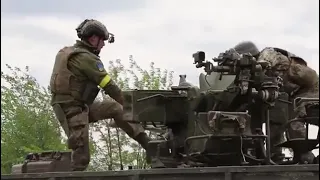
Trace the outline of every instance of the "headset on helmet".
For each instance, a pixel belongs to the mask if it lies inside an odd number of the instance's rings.
[[[103,38],[104,40],[108,40],[109,43],[114,43],[115,39],[113,34],[108,32],[107,28],[100,22],[96,20],[92,19],[85,19],[76,29],[77,32],[77,36],[81,39],[92,36],[92,35],[96,35]]]

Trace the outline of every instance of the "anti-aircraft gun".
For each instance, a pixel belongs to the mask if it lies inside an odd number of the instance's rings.
[[[186,86],[175,86],[170,90],[157,91],[139,90],[129,91],[125,92],[125,102],[124,109],[127,113],[126,117],[130,117],[129,121],[135,122],[139,122],[143,124],[166,129],[166,135],[161,138],[150,142],[147,152],[148,159],[154,167],[204,166],[239,165],[271,164],[270,155],[270,141],[267,135],[263,135],[261,129],[254,129],[253,133],[250,126],[250,116],[243,104],[248,105],[253,101],[263,103],[267,125],[268,127],[268,108],[273,105],[279,94],[279,85],[281,85],[281,79],[274,77],[267,77],[263,70],[266,68],[266,63],[257,63],[253,56],[246,54],[241,55],[231,50],[221,54],[213,60],[218,62],[218,66],[213,66],[212,63],[204,62],[205,56],[204,52],[198,52],[193,55],[195,62],[197,68],[205,67],[205,71],[209,74],[212,72],[220,72],[222,76],[223,74],[236,75],[233,86],[223,91],[212,91],[208,90],[201,93],[197,87],[188,85]],[[241,94],[237,99],[227,105],[224,101],[223,96],[229,96],[228,94]],[[264,149],[264,140],[267,140],[267,150]],[[224,110],[226,105],[228,106],[229,111]],[[252,91],[254,87],[257,91]],[[266,133],[269,134],[268,128]]]
[[[208,76],[213,72],[220,73],[219,81],[224,75],[234,76],[233,82],[224,90],[207,90],[205,94],[205,99],[211,103],[204,112],[199,112],[199,119],[203,118],[214,124],[208,127],[214,128],[209,137],[216,139],[211,141],[212,147],[224,147],[224,150],[216,151],[215,156],[221,159],[224,153],[226,157],[222,162],[228,162],[231,157],[230,154],[238,155],[234,159],[241,160],[240,164],[244,165],[269,164],[274,164],[271,159],[270,150],[269,108],[274,106],[275,102],[279,95],[279,89],[282,83],[281,78],[275,77],[267,76],[268,70],[268,63],[264,62],[258,63],[254,57],[250,54],[239,54],[233,48],[221,54],[212,60],[218,64],[215,66],[210,62],[205,60],[205,53],[200,51],[192,55],[197,68],[203,67]],[[262,132],[262,127],[254,126],[255,118],[266,122],[266,136]],[[250,107],[259,107],[253,117]],[[263,148],[265,140],[267,148]],[[239,165],[239,163],[231,165]]]
[[[213,58],[213,61],[219,63],[216,67],[210,62],[205,60],[205,53],[200,51],[192,55],[197,68],[203,67],[208,76],[213,72],[217,72],[220,73],[220,81],[222,76],[229,75],[235,76],[233,81],[220,98],[215,101],[214,110],[232,111],[233,112],[248,110],[251,117],[250,125],[252,132],[257,130],[260,131],[262,122],[266,122],[266,151],[264,154],[266,163],[274,164],[270,157],[270,151],[271,147],[270,138],[272,136],[270,133],[270,114],[272,119],[277,121],[279,119],[286,120],[288,115],[289,107],[294,109],[295,109],[299,106],[305,106],[307,114],[306,117],[293,119],[288,122],[279,122],[284,125],[282,129],[286,129],[291,123],[298,121],[306,122],[306,139],[290,139],[283,143],[276,145],[276,147],[284,147],[293,149],[294,155],[293,160],[284,162],[282,164],[306,163],[304,159],[301,155],[319,147],[316,147],[319,141],[319,129],[317,139],[309,139],[308,136],[309,124],[318,125],[319,119],[319,98],[308,98],[298,97],[291,103],[288,99],[288,94],[279,91],[282,85],[280,77],[272,77],[272,69],[269,67],[267,62],[257,62],[255,58],[249,54],[239,54],[233,48],[221,54],[217,58]],[[313,163],[319,163],[319,156],[313,160]],[[219,100],[223,106],[219,106]],[[288,106],[288,104],[293,104],[292,107]],[[229,95],[231,100],[227,101]],[[309,158],[308,164],[312,162]],[[200,87],[201,85],[201,77],[200,79]],[[204,78],[206,81],[206,76]],[[282,115],[283,117],[278,117]]]
[[[234,81],[228,86],[226,90],[220,90],[219,95],[213,96],[209,96],[215,92],[209,89],[205,98],[215,102],[211,110],[207,109],[208,112],[199,112],[200,116],[209,117],[218,117],[222,115],[224,118],[212,118],[211,121],[220,122],[226,121],[224,126],[229,126],[233,124],[233,129],[237,129],[237,125],[240,131],[236,133],[232,133],[228,136],[236,142],[227,145],[228,140],[220,138],[219,141],[226,145],[226,148],[229,151],[233,149],[235,154],[238,150],[243,157],[241,164],[275,164],[271,159],[270,148],[270,132],[269,109],[273,107],[280,94],[279,90],[282,84],[281,78],[277,77],[267,76],[268,72],[268,62],[262,62],[258,63],[254,57],[250,54],[239,54],[233,48],[221,54],[216,58],[212,58],[214,62],[218,62],[216,67],[210,62],[205,60],[205,53],[200,51],[192,55],[197,68],[204,67],[204,71],[209,75],[213,72],[220,73],[220,81],[224,75],[230,75],[235,76]],[[256,118],[266,123],[266,135],[263,135],[261,126],[254,126],[254,122],[257,122]],[[228,133],[216,129],[213,134],[219,134],[223,136]],[[251,107],[260,107],[256,109],[253,116]],[[236,148],[232,149],[232,144],[241,144]],[[212,142],[214,147],[219,143]],[[264,148],[264,142],[266,142],[266,148]],[[216,156],[221,156],[221,152],[220,154]],[[260,123],[255,123],[259,125]]]
[[[286,93],[279,93],[282,83],[281,78],[268,75],[270,70],[267,62],[257,62],[255,58],[249,54],[239,54],[234,49],[230,49],[212,60],[218,63],[216,66],[205,60],[205,52],[198,52],[192,55],[197,68],[204,67],[205,72],[209,75],[213,72],[220,73],[220,79],[226,75],[231,75],[235,77],[231,84],[225,90],[212,90],[210,89],[200,92],[198,88],[189,84],[173,86],[171,90],[161,90],[157,91],[141,90],[134,90],[125,92],[125,101],[124,109],[128,115],[125,117],[130,117],[128,121],[136,122],[164,129],[165,133],[159,136],[160,138],[150,142],[147,152],[148,160],[152,165],[153,168],[162,167],[186,167],[234,165],[252,165],[277,164],[271,160],[271,157],[269,109],[280,103],[288,103]],[[262,122],[266,122],[266,134],[264,135],[262,131]]]

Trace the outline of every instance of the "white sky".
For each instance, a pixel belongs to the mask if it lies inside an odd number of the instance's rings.
[[[121,10],[121,6],[115,6],[116,10],[110,11],[99,11],[90,16],[84,16],[85,12],[75,15],[64,12],[42,13],[31,13],[3,12],[6,7],[2,7],[1,30],[1,41],[2,45],[1,52],[1,64],[8,63],[12,65],[21,66],[29,65],[33,74],[43,84],[47,85],[55,55],[59,49],[66,45],[73,44],[76,38],[75,27],[85,18],[95,18],[105,23],[107,27],[116,37],[116,44],[108,44],[101,54],[101,60],[107,64],[109,60],[120,59],[127,61],[129,55],[133,55],[136,61],[147,68],[151,61],[155,62],[156,66],[175,71],[175,81],[179,74],[187,74],[187,79],[196,84],[201,69],[196,69],[193,64],[192,54],[200,49],[206,51],[208,59],[218,55],[219,53],[243,40],[252,40],[258,45],[260,49],[266,46],[277,46],[288,50],[306,59],[309,65],[319,72],[319,19],[318,15],[319,9],[319,1],[313,0],[306,1],[296,0],[283,0],[279,1],[273,0],[245,0],[241,1],[235,0],[203,0],[199,1],[185,0],[158,0],[145,1],[135,1],[144,8],[135,8],[128,10]],[[42,7],[34,4],[34,9],[39,11]],[[20,7],[21,11],[28,8]],[[110,3],[105,5],[113,7]]]
[[[148,67],[152,60],[156,66],[174,71],[175,82],[177,82],[179,74],[187,74],[187,79],[197,85],[198,76],[202,69],[196,69],[193,64],[192,54],[199,50],[205,51],[208,59],[216,56],[221,52],[243,40],[253,40],[261,50],[264,46],[274,46],[286,49],[303,58],[319,73],[319,1],[315,0],[304,1],[300,0],[219,0],[150,0],[146,1],[142,0],[130,1],[123,0],[118,2],[110,1],[101,1],[95,4],[87,4],[90,2],[81,0],[76,2],[71,0],[63,5],[57,1],[42,3],[38,0],[29,0],[27,4],[16,0],[3,0],[1,14],[1,65],[8,64],[19,67],[30,66],[31,72],[44,87],[48,84],[55,55],[62,46],[74,44],[76,37],[75,27],[85,18],[95,18],[106,24],[109,31],[115,34],[116,40],[115,44],[107,44],[100,56],[102,60],[107,66],[109,60],[121,59],[126,62],[129,55],[133,55],[136,61],[143,67]]]

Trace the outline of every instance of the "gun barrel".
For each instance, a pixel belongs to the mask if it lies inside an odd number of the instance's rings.
[[[230,72],[231,68],[232,67],[226,66],[213,66],[212,69],[214,72]]]

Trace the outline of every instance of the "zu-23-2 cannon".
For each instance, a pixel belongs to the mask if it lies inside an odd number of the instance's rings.
[[[149,142],[146,153],[147,162],[151,164],[151,168],[176,168],[199,167],[232,166],[278,165],[304,163],[300,161],[301,154],[317,148],[319,136],[315,139],[309,139],[307,135],[305,139],[291,139],[276,146],[292,148],[294,155],[292,159],[279,162],[274,162],[271,157],[270,130],[270,111],[275,110],[274,106],[283,105],[282,109],[288,109],[288,95],[280,91],[282,84],[282,78],[270,76],[270,68],[267,62],[259,62],[250,54],[239,54],[233,48],[212,59],[217,65],[205,60],[205,53],[201,51],[193,54],[195,68],[203,68],[207,75],[201,74],[199,80],[199,88],[185,81],[186,75],[180,75],[180,82],[178,86],[174,86],[169,90],[134,90],[124,91],[124,97],[125,101],[123,107],[126,119],[132,123],[141,123],[145,128],[158,133],[158,138]],[[51,167],[51,171],[56,171],[52,164],[61,161],[70,162],[70,156],[63,153],[49,153],[45,152],[41,154],[30,154],[25,164],[13,166],[13,170],[18,172],[27,167],[27,163],[37,162],[42,159]],[[308,117],[290,120],[287,124],[297,121],[304,121],[308,128],[309,122],[319,122],[319,99],[303,98],[297,98],[293,103],[294,108],[303,102],[308,101],[316,102],[314,106],[306,106]],[[60,166],[59,171],[68,171],[68,166]],[[266,124],[266,135],[262,130],[262,123]],[[319,163],[319,156],[310,163]]]
[[[192,55],[197,68],[203,67],[207,75],[200,77],[200,89],[187,83],[181,83],[177,86],[173,86],[171,90],[134,90],[125,92],[125,102],[124,109],[133,122],[137,122],[157,128],[162,128],[166,131],[159,135],[159,139],[151,141],[147,150],[147,159],[153,168],[196,167],[228,166],[245,165],[261,165],[280,164],[271,160],[270,128],[269,111],[278,103],[289,103],[287,94],[279,91],[282,85],[282,78],[270,76],[270,69],[267,62],[259,62],[250,54],[239,54],[233,48],[212,59],[217,65],[205,60],[205,53],[200,51]],[[302,153],[316,148],[318,140],[311,140],[307,139],[290,141],[277,146],[291,147],[295,154],[294,160],[283,162],[281,164],[291,164],[298,163],[299,157]],[[211,86],[207,79],[212,73],[219,76],[219,81],[224,81],[223,77],[231,75],[233,80],[227,79],[224,89],[214,88],[201,89],[201,81]],[[262,131],[262,122],[266,123],[266,135]],[[295,145],[302,142],[308,146],[302,147]],[[305,101],[319,101],[316,99],[299,99]],[[307,117],[311,119],[318,119],[318,113],[315,117]],[[312,112],[318,112],[314,107]],[[306,119],[299,119],[308,123]],[[186,76],[180,75],[183,80]]]

